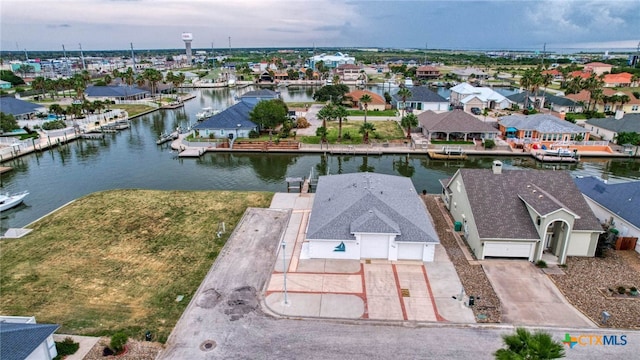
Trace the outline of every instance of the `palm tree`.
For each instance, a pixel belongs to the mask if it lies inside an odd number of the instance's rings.
[[[58,116],[63,114],[64,110],[59,104],[55,103],[56,104],[51,104],[49,107],[49,113],[52,113],[56,115],[56,120],[58,117]]]
[[[41,91],[42,96],[44,99],[45,95],[45,78],[41,76],[37,76],[39,77],[34,78],[31,84],[32,89],[37,91]]]
[[[26,64],[22,64],[18,67],[17,71],[21,73],[23,78],[26,77],[26,74],[34,71],[34,67],[32,65]]]
[[[124,73],[121,73],[118,69],[114,69],[112,72],[113,79],[115,79],[120,78],[122,82],[123,80],[124,82],[123,77]]]
[[[620,110],[624,111],[624,104],[629,102],[630,101],[630,97],[629,96],[625,94],[626,95],[620,95],[619,97],[619,101],[621,104]]]
[[[106,84],[109,85],[112,81],[113,80],[111,76],[108,74],[106,74],[103,79]]]
[[[550,334],[542,331],[537,331],[532,334],[527,329],[521,328],[517,328],[515,334],[507,335],[503,335],[503,340],[507,348],[498,349],[494,354],[495,358],[499,360],[528,359],[538,359],[542,360],[547,359],[556,359],[565,357],[565,352],[563,344],[554,340]]]
[[[330,103],[324,107],[319,111],[318,110],[317,117],[318,119],[322,120],[322,127],[326,128],[326,121],[329,121],[335,118],[335,108],[333,104],[334,103]]]
[[[334,110],[334,117],[337,118],[339,127],[338,132],[338,142],[341,142],[342,138],[342,124],[343,120],[346,121],[349,114],[345,107],[343,106],[337,106]]]
[[[364,135],[363,136],[363,142],[366,144],[370,143],[369,142],[369,133],[373,132],[376,130],[373,124],[374,123],[369,122],[367,123],[363,123],[359,129],[359,133]]]
[[[175,76],[173,72],[171,71],[169,71],[165,76],[165,81],[173,85],[173,83]],[[171,89],[171,93],[173,93],[173,89]]]
[[[409,113],[401,119],[401,126],[407,128],[407,138],[411,138],[411,129],[412,127],[416,127],[418,124],[418,119],[416,115],[412,113]]]
[[[130,67],[129,66],[124,74],[123,72],[123,79],[128,86],[132,86],[136,81],[136,77],[134,72],[132,68]]]
[[[324,126],[320,127],[319,126],[316,130],[316,136],[319,136],[321,139],[321,144],[323,144],[327,142],[327,134],[328,132],[326,127]]]
[[[157,83],[163,80],[163,77],[161,72],[155,69],[150,68],[146,68],[143,74],[143,75],[145,79],[149,81],[152,95],[153,95],[158,92],[157,91]]]
[[[412,95],[411,91],[407,88],[405,87],[401,87],[403,88],[400,88],[397,94],[402,100],[402,117],[404,117],[404,113],[406,108],[406,102],[407,98],[411,97]]]
[[[588,111],[593,99],[594,101],[594,108],[595,110],[595,105],[600,96],[602,96],[602,87],[604,83],[601,76],[597,76],[593,73],[584,83],[583,88],[589,91],[590,95],[589,102],[587,108]]]
[[[81,74],[81,78],[82,78],[84,82],[84,85],[86,88],[87,84],[88,83],[89,83],[91,79],[91,75],[89,71],[87,70],[82,70]]]
[[[366,124],[367,120],[368,104],[372,102],[372,100],[371,96],[367,94],[363,94],[360,98],[359,101],[363,106],[365,115],[364,117],[364,121]]]

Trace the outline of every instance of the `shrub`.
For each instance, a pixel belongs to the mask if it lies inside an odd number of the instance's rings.
[[[79,343],[73,341],[73,339],[67,336],[63,341],[59,342],[55,342],[56,347],[58,355],[53,359],[61,359],[65,356],[70,355],[76,353],[79,348]]]
[[[543,260],[539,260],[536,262],[536,266],[540,268],[545,268],[547,267],[547,263]]]
[[[307,128],[311,125],[307,120],[305,117],[301,117],[297,119],[296,123],[296,127],[299,128]]]
[[[626,288],[623,286],[619,286],[617,289],[618,293],[621,294],[625,294],[626,292]]]
[[[343,139],[347,140],[351,140],[352,138],[351,134],[349,132],[345,132],[343,135]]]
[[[494,140],[488,139],[484,141],[484,145],[485,149],[491,149],[495,148],[496,145]]]
[[[255,131],[256,130],[251,130],[248,135],[250,137],[248,138],[254,139],[259,137],[260,136],[259,132]]]
[[[117,353],[121,353],[123,351],[128,340],[128,336],[125,333],[121,332],[116,332],[111,338],[110,343],[110,347],[117,355]]]
[[[62,120],[55,120],[53,121],[48,121],[43,123],[42,125],[42,129],[44,130],[48,130],[63,129],[66,127],[66,123]]]
[[[632,292],[636,292],[639,290],[635,287],[631,287],[630,290]]]

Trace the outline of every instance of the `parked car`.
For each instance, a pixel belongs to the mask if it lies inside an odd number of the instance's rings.
[[[476,107],[472,107],[471,109],[471,113],[475,115],[481,115],[482,112],[480,108]]]

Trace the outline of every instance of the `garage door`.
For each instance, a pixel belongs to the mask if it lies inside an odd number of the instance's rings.
[[[424,245],[421,243],[398,243],[398,260],[422,260]]]
[[[388,237],[374,236],[368,236],[364,235],[361,240],[361,258],[366,259],[388,259]]]
[[[484,242],[484,257],[495,257],[518,258],[530,258],[533,248],[533,243],[510,243]]]

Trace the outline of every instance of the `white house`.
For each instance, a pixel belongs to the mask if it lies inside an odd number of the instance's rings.
[[[308,65],[315,70],[317,70],[317,65],[321,60],[325,67],[331,69],[336,68],[341,65],[346,64],[355,64],[355,57],[349,56],[348,54],[344,54],[340,52],[336,52],[335,54],[329,55],[325,53],[311,57],[308,61]]]
[[[606,224],[618,230],[619,236],[640,238],[640,211],[638,211],[638,204],[640,204],[640,181],[636,181],[616,184],[608,184],[594,177],[587,177],[585,178],[576,178],[575,183],[582,192],[590,208],[601,223]],[[640,242],[636,242],[635,250],[640,253]]]
[[[50,360],[54,358],[58,355],[53,337],[53,333],[59,328],[59,325],[53,324],[37,324],[34,317],[10,316],[0,316],[0,359],[12,360],[14,359],[37,360]]]
[[[320,177],[318,183],[315,197],[306,234],[308,254],[309,258],[342,259],[373,259],[433,261],[435,248],[439,241],[432,220],[409,178],[404,177],[371,173],[353,173]]]
[[[412,111],[417,114],[427,110],[436,111],[445,111],[449,110],[449,105],[446,99],[424,86],[415,86],[410,88],[411,96],[407,97],[404,102],[397,92],[392,97],[392,106],[398,110],[405,109]]]
[[[450,88],[451,92],[449,102],[456,107],[461,107],[466,111],[470,111],[471,108],[476,107],[482,109],[486,108],[491,109],[505,109],[511,107],[512,102],[504,96],[490,88],[484,87],[475,87],[467,83],[462,83]]]
[[[503,170],[501,161],[494,161],[492,169],[459,169],[452,178],[443,182],[442,198],[454,219],[464,233],[467,243],[478,259],[493,258],[522,258],[533,262],[542,259],[543,252],[556,257],[559,264],[565,264],[567,256],[594,256],[599,234],[603,231],[600,223],[589,207],[567,171],[533,170]]]

